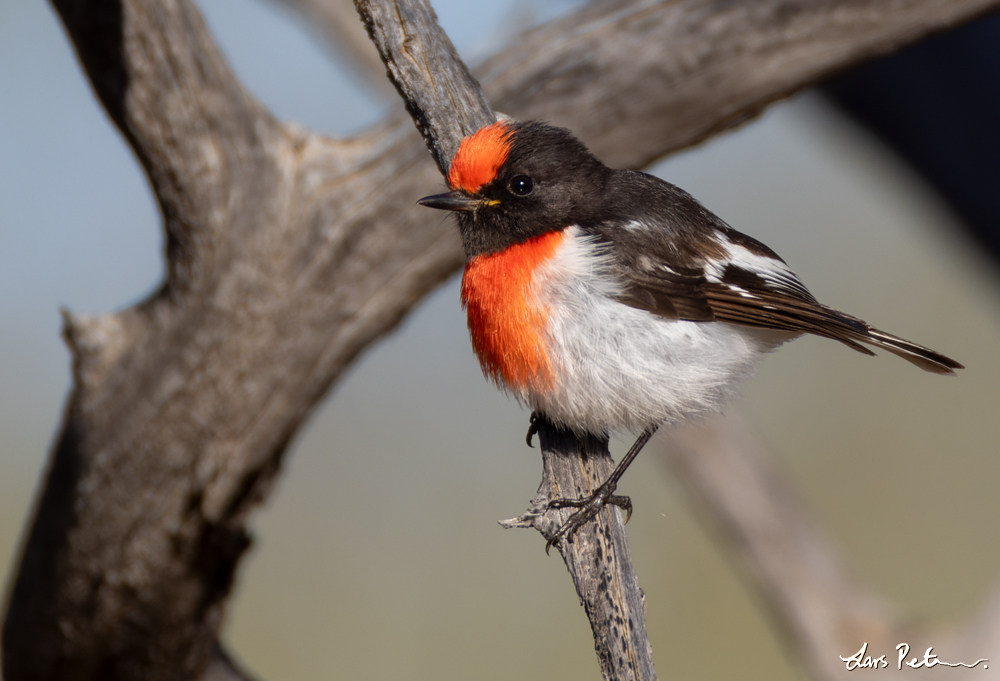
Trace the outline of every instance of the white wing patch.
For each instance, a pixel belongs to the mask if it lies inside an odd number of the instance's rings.
[[[761,277],[768,284],[779,290],[793,290],[811,299],[811,295],[792,270],[781,260],[752,252],[740,245],[734,243],[724,234],[718,234],[719,241],[726,250],[726,260],[710,261],[705,264],[706,279],[713,283],[723,283],[724,272],[727,265],[733,265]],[[741,296],[755,298],[744,289],[728,284],[730,288],[738,292]]]

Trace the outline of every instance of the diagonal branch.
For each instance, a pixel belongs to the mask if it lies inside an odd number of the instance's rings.
[[[652,658],[652,649],[646,632],[644,596],[634,570],[620,510],[610,505],[591,522],[579,529],[570,543],[555,544],[573,579],[575,588],[590,622],[600,667],[605,680],[641,681],[657,679]],[[527,512],[519,517],[499,522],[505,528],[533,528],[550,540],[571,515],[571,510],[548,509],[548,502],[558,498],[586,498],[610,477],[615,466],[609,452],[607,438],[578,437],[540,419],[537,429],[543,458],[543,479]]]
[[[462,138],[495,121],[495,117],[479,85],[469,72],[450,40],[438,24],[436,15],[427,0],[399,1],[392,3],[375,0],[356,0],[356,6],[366,27],[386,66],[388,76],[403,99],[405,107],[423,136],[432,155],[442,173],[446,172]]]

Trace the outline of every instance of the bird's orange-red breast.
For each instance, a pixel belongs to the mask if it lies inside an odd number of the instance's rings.
[[[462,278],[462,302],[466,310],[471,340],[484,372],[500,386],[506,386],[515,391],[546,391],[552,386],[553,368],[545,346],[548,318],[544,303],[536,294],[537,287],[536,274],[540,266],[551,259],[565,236],[563,230],[539,236],[494,254],[475,256],[468,261]]]

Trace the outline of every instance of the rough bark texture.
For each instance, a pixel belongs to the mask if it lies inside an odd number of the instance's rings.
[[[425,139],[429,151],[445,176],[462,138],[495,121],[496,117],[480,87],[437,22],[436,15],[427,0],[392,3],[375,0],[356,0],[356,5],[369,34],[386,66],[387,74],[402,98],[407,111]]]
[[[5,679],[117,679],[238,678],[214,643],[234,571],[249,541],[245,529],[250,510],[267,496],[289,441],[311,410],[359,352],[396,325],[410,307],[460,266],[463,257],[452,227],[421,212],[411,201],[441,184],[409,122],[398,116],[351,140],[331,140],[276,121],[235,80],[189,0],[54,0],[98,97],[139,157],[160,204],[167,236],[167,280],[153,297],[124,312],[93,318],[66,316],[65,335],[74,359],[74,385],[9,604],[3,634]],[[559,21],[530,32],[480,70],[488,98],[498,109],[519,118],[540,118],[570,126],[611,165],[639,166],[759,112],[764,105],[832,73],[1000,6],[1000,0],[787,0],[646,2],[597,2]],[[450,121],[451,92],[431,88],[422,130],[451,130],[437,141],[439,165],[449,158],[457,138],[479,120]]]
[[[566,564],[591,625],[600,666],[604,679],[626,681],[648,681],[657,678],[652,659],[652,650],[646,633],[644,598],[634,571],[625,533],[621,510],[608,505],[596,518],[573,534],[571,541],[555,543]],[[549,509],[548,504],[552,499],[587,498],[612,474],[615,465],[608,451],[608,440],[591,437],[579,438],[542,420],[539,425],[538,436],[543,456],[543,479],[526,514],[500,523],[504,528],[534,528],[547,539],[552,538],[575,509]]]

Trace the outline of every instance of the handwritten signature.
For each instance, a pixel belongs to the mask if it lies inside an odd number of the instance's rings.
[[[933,651],[933,647],[928,647],[922,658],[915,657],[904,662],[910,651],[910,646],[905,643],[900,643],[895,648],[898,653],[897,669],[901,670],[903,665],[916,669],[924,667],[929,668],[940,665],[951,667],[975,668],[982,663],[984,669],[988,669],[988,659],[980,659],[971,664],[962,662],[951,663],[941,660]],[[859,651],[849,657],[839,657],[846,665],[846,670],[851,671],[862,668],[876,669],[887,668],[889,664],[884,654],[877,657],[866,654],[869,643],[865,642]]]

